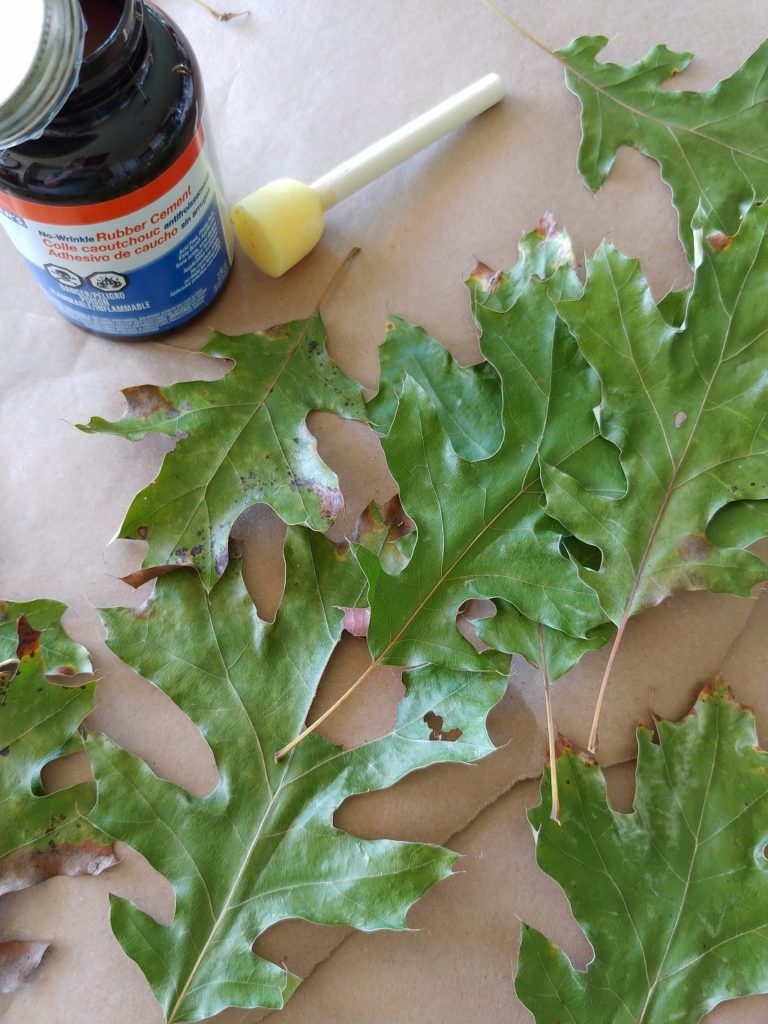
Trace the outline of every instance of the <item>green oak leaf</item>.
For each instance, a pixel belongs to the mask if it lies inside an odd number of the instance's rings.
[[[66,609],[65,605],[56,601],[41,599],[33,601],[23,602],[0,601],[0,661],[15,657],[25,636],[29,635],[29,643],[38,648],[42,657],[37,662],[42,664],[45,675],[66,677],[91,671],[92,667],[88,653],[83,646],[71,640],[61,626],[60,620]]]
[[[562,951],[535,929],[524,925],[516,981],[517,995],[534,1015],[537,1024],[694,1024],[721,1002],[754,993],[768,993],[768,864],[764,852],[768,838],[768,755],[758,748],[753,716],[734,702],[720,681],[701,695],[692,713],[677,723],[658,722],[656,732],[639,729],[636,787],[633,813],[618,813],[609,806],[603,774],[596,764],[567,749],[558,757],[556,767],[561,797],[559,824],[551,819],[551,781],[548,773],[542,784],[541,804],[530,812],[539,866],[561,886],[595,953],[586,971],[576,970]]]
[[[387,324],[387,337],[379,349],[380,369],[379,391],[367,404],[369,421],[373,429],[383,434],[389,430],[396,412],[403,376],[407,375],[417,382],[429,396],[450,439],[454,450],[462,457],[469,460],[486,458],[497,450],[502,439],[501,400],[498,376],[491,364],[485,361],[462,367],[444,346],[434,339],[423,328],[393,314]]]
[[[589,188],[597,191],[610,171],[620,145],[631,145],[659,162],[663,179],[670,188],[679,215],[680,235],[690,259],[694,255],[694,238],[689,226],[701,201],[712,229],[730,236],[738,229],[740,213],[754,201],[768,198],[768,121],[764,113],[768,95],[768,41],[764,42],[736,73],[704,93],[664,90],[661,85],[689,65],[691,53],[676,53],[659,44],[640,61],[627,67],[595,60],[608,41],[605,36],[580,37],[555,54],[565,65],[567,86],[580,99],[582,136],[577,167]]]
[[[502,440],[501,391],[498,375],[492,363],[484,361],[464,367],[455,360],[448,350],[421,328],[393,315],[387,323],[387,336],[379,351],[380,365],[379,391],[367,404],[369,421],[374,429],[383,434],[389,431],[396,412],[400,387],[404,376],[409,375],[428,394],[456,453],[467,460],[487,458],[498,450]],[[485,305],[502,311],[513,305],[532,277],[549,278],[559,268],[573,266],[573,254],[568,236],[557,229],[551,216],[546,215],[535,229],[523,236],[520,242],[518,262],[511,271],[495,273],[484,264],[478,263],[470,280],[483,290]]]
[[[361,386],[344,375],[326,353],[326,332],[319,314],[262,332],[234,337],[216,333],[201,352],[236,364],[221,380],[184,382],[160,388],[150,385],[125,389],[128,408],[123,419],[112,423],[97,417],[79,428],[92,433],[115,433],[136,441],[149,433],[162,433],[178,439],[174,450],[166,455],[158,477],[134,499],[117,536],[148,541],[145,567],[168,564],[195,565],[207,586],[211,586],[227,565],[229,532],[239,513],[259,501],[269,504],[285,522],[324,531],[344,506],[336,475],[318,456],[316,442],[305,424],[310,410],[330,411],[346,418],[366,419]]]
[[[592,488],[596,461],[601,465],[599,487],[606,488],[603,464],[616,467],[615,448],[599,437],[592,409],[598,398],[597,380],[582,359],[571,336],[557,315],[552,300],[576,295],[581,290],[572,267],[561,265],[546,279],[536,273],[540,266],[523,255],[525,275],[477,275],[470,282],[474,317],[481,331],[481,349],[501,380],[503,442],[491,457],[470,462],[457,454],[438,410],[418,384],[406,376],[391,427],[382,443],[392,475],[399,484],[402,505],[417,527],[418,536],[409,565],[393,577],[367,551],[355,552],[369,579],[370,621],[368,643],[375,661],[410,666],[428,662],[456,669],[508,671],[509,658],[499,652],[477,652],[455,627],[459,606],[470,598],[502,598],[513,604],[526,619],[534,637],[540,625],[583,637],[605,619],[589,587],[580,586],[576,565],[561,552],[562,528],[544,513],[538,463],[540,452],[556,460]],[[567,236],[558,231],[545,241],[570,252]],[[615,480],[605,493],[620,493],[624,482]],[[450,389],[439,405],[449,406]]]
[[[99,790],[94,822],[138,850],[174,884],[177,908],[169,926],[161,926],[128,901],[113,897],[112,925],[127,954],[142,968],[170,1023],[204,1019],[228,1006],[280,1008],[299,982],[286,968],[254,955],[251,944],[276,921],[297,917],[324,924],[348,924],[364,930],[404,928],[407,909],[428,887],[448,874],[456,855],[433,846],[402,842],[361,840],[334,827],[333,814],[348,796],[389,786],[410,771],[440,761],[470,761],[493,750],[485,728],[485,715],[504,693],[505,681],[500,676],[441,672],[429,667],[410,673],[393,732],[347,751],[313,735],[278,763],[273,755],[303,727],[320,679],[341,635],[342,607],[356,604],[364,594],[365,582],[350,552],[309,531],[292,527],[286,536],[286,589],[274,623],[261,622],[244,586],[235,560],[208,593],[196,573],[181,570],[160,577],[151,600],[140,610],[112,609],[103,612],[110,647],[121,659],[164,691],[197,724],[215,755],[220,783],[203,799],[155,776],[146,764],[101,736],[88,740]]]
[[[621,626],[634,613],[680,590],[706,589],[742,595],[768,576],[768,568],[758,557],[741,549],[754,539],[754,516],[748,525],[738,503],[768,497],[768,375],[768,338],[764,314],[768,290],[768,207],[753,208],[727,248],[706,244],[681,327],[670,326],[656,308],[639,265],[604,244],[590,262],[583,296],[557,307],[577,339],[581,352],[600,376],[602,396],[598,411],[601,430],[620,449],[627,492],[616,499],[589,490],[562,469],[541,463],[548,511],[574,535],[603,551],[600,570],[581,567],[581,575],[598,593],[607,617]],[[720,509],[733,502],[729,527],[718,537],[707,530]]]
[[[561,677],[577,664],[587,651],[597,649],[608,643],[617,628],[613,623],[605,622],[588,631],[585,637],[575,637],[556,629],[543,627],[540,636],[529,619],[522,615],[510,602],[496,601],[496,613],[490,617],[473,619],[472,625],[479,640],[493,650],[521,655],[532,664],[541,668],[546,667],[548,679],[553,681]]]
[[[40,600],[28,602],[0,602],[0,804],[4,826],[0,831],[0,895],[29,887],[57,875],[96,874],[115,863],[114,851],[102,833],[84,818],[94,801],[94,786],[88,782],[45,795],[39,776],[44,765],[62,755],[83,748],[78,728],[92,708],[94,684],[67,688],[49,683],[47,675],[67,676],[91,670],[87,651],[64,634],[59,621],[66,607],[58,602]],[[13,992],[35,971],[49,945],[47,941],[0,940],[0,992]]]

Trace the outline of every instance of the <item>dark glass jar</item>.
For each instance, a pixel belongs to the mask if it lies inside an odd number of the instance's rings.
[[[199,69],[187,40],[168,17],[144,0],[80,0],[85,26],[83,55],[77,85],[39,135],[0,151],[0,209],[6,228],[59,312],[85,329],[115,337],[136,337],[164,333],[202,312],[221,289],[231,266],[231,234],[203,125],[203,89]],[[43,0],[50,5],[68,0]]]

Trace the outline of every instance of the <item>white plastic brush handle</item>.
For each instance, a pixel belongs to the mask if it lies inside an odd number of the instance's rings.
[[[502,99],[506,88],[498,74],[488,74],[335,168],[312,183],[311,187],[319,196],[323,209],[327,210],[443,136],[481,113]]]

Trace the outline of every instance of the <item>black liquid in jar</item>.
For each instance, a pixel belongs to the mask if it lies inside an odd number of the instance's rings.
[[[86,26],[84,54],[77,86],[40,137],[0,152],[0,190],[9,197],[59,208],[105,203],[136,192],[173,168],[195,136],[201,123],[204,93],[199,68],[189,43],[174,23],[150,3],[139,0],[79,0]],[[80,324],[89,330],[122,337],[120,330]],[[217,293],[232,259],[228,258],[226,270],[222,269],[210,289]],[[73,269],[89,289],[88,266]],[[61,313],[78,323],[66,305],[58,302]],[[164,327],[140,332],[144,334],[164,333],[176,323]],[[66,277],[59,273],[57,289],[67,288]]]
[[[120,18],[120,8],[104,0],[80,0],[80,5],[86,22],[86,33],[84,43],[84,57],[88,57],[103,44],[116,28]]]

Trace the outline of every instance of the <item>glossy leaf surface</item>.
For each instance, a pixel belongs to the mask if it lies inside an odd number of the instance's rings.
[[[426,330],[393,315],[387,323],[387,336],[379,351],[380,365],[380,382],[378,394],[367,404],[369,420],[375,430],[385,434],[390,428],[398,405],[398,393],[405,375],[415,380],[430,398],[455,451],[462,457],[469,460],[486,458],[497,450],[502,439],[501,398],[498,377],[491,364],[485,361],[465,367],[461,366],[444,346],[427,334]]]
[[[195,573],[183,570],[162,576],[149,603],[141,610],[112,609],[104,613],[110,647],[129,665],[161,688],[195,721],[214,753],[220,782],[209,796],[197,799],[175,784],[158,779],[144,763],[102,737],[89,740],[100,795],[93,819],[103,828],[138,849],[175,886],[176,912],[169,926],[160,925],[125,900],[114,899],[112,925],[127,954],[141,966],[170,1023],[204,1019],[228,1006],[281,1008],[299,981],[285,968],[253,954],[252,942],[275,922],[294,916],[325,924],[347,924],[363,929],[404,928],[407,909],[427,888],[450,872],[455,855],[435,847],[413,843],[360,840],[333,827],[333,813],[349,795],[389,786],[411,770],[439,761],[469,761],[493,750],[485,729],[485,715],[504,693],[504,680],[495,675],[448,673],[426,668],[410,674],[393,732],[347,751],[313,735],[278,764],[273,755],[302,728],[321,676],[341,635],[342,607],[361,603],[365,583],[353,558],[320,536],[294,527],[286,539],[286,590],[274,623],[261,622],[244,587],[236,560],[208,593]],[[432,714],[441,718],[453,742],[430,742]]]
[[[576,567],[560,550],[562,529],[544,513],[538,463],[540,452],[549,453],[590,487],[594,461],[614,451],[598,435],[592,408],[598,396],[596,379],[579,355],[571,336],[557,315],[552,300],[577,295],[580,287],[571,266],[563,264],[570,251],[567,236],[549,227],[538,236],[538,251],[525,236],[520,269],[500,276],[482,267],[470,282],[474,315],[481,331],[481,347],[501,381],[504,439],[491,457],[470,462],[457,455],[439,411],[451,406],[451,387],[442,393],[438,408],[412,378],[405,378],[391,428],[382,442],[390,470],[398,483],[402,505],[417,527],[418,537],[408,566],[392,577],[364,550],[357,554],[369,577],[371,614],[368,638],[373,657],[389,663],[411,666],[426,662],[469,670],[493,668],[506,673],[510,659],[493,652],[478,653],[455,627],[458,608],[469,598],[504,598],[518,609],[535,637],[538,623],[582,637],[604,619],[590,588],[580,583]],[[552,265],[543,255],[555,248],[560,265],[547,279],[538,276]]]
[[[640,61],[626,67],[596,59],[609,40],[604,36],[580,37],[556,54],[565,64],[567,85],[582,101],[582,140],[577,164],[587,186],[597,191],[610,171],[620,145],[631,145],[660,163],[663,180],[669,185],[679,216],[680,234],[690,258],[694,253],[693,237],[690,226],[701,201],[713,228],[731,236],[738,228],[740,214],[751,202],[768,198],[768,121],[765,110],[768,99],[768,42],[763,43],[736,73],[704,93],[663,89],[661,85],[686,68],[692,59],[691,53],[676,53],[659,44]]]
[[[501,385],[493,363],[486,360],[462,367],[446,348],[419,327],[393,315],[387,323],[387,337],[379,349],[380,367],[379,392],[366,404],[372,428],[384,434],[388,432],[393,422],[403,377],[410,376],[428,395],[455,452],[465,460],[485,459],[498,450],[503,436]],[[557,228],[552,217],[546,214],[535,230],[524,235],[520,241],[518,263],[508,272],[496,273],[483,263],[476,265],[469,287],[483,296],[483,305],[498,311],[509,309],[528,286],[532,277],[547,279],[559,269],[573,266],[573,254],[568,236]]]
[[[542,803],[530,812],[538,863],[562,888],[596,955],[585,971],[575,969],[562,951],[535,929],[524,925],[516,984],[517,993],[539,1024],[603,1024],[695,1024],[721,1001],[768,990],[768,863],[763,852],[768,839],[768,755],[757,747],[753,716],[735,703],[720,682],[701,695],[692,713],[678,723],[658,722],[658,739],[648,729],[640,729],[634,812],[625,815],[610,809],[601,768],[568,749],[556,760],[561,799],[560,824],[550,819],[551,788],[548,774],[542,785]]]
[[[211,586],[227,565],[229,532],[236,518],[245,508],[262,501],[272,506],[283,521],[325,531],[344,506],[336,475],[318,456],[316,442],[305,424],[310,410],[330,411],[346,418],[366,419],[361,386],[343,375],[326,353],[326,332],[319,314],[259,333],[237,336],[215,335],[201,351],[213,357],[235,361],[234,367],[219,380],[179,383],[159,388],[149,384],[124,391],[129,408],[122,419],[113,423],[95,417],[83,429],[89,432],[118,434],[135,441],[149,433],[162,433],[178,439],[175,448],[165,458],[159,476],[133,500],[118,536],[147,541],[149,548],[144,565],[150,567],[166,564],[195,565],[207,586]]]
[[[658,603],[674,591],[701,589],[744,595],[768,574],[765,563],[739,546],[754,539],[754,516],[739,530],[740,502],[768,497],[768,376],[768,339],[764,313],[768,289],[768,207],[753,208],[727,248],[706,241],[682,327],[671,327],[657,310],[639,265],[604,244],[590,263],[584,294],[575,301],[560,303],[559,310],[577,339],[580,350],[599,375],[602,395],[598,412],[602,433],[618,447],[627,484],[625,494],[617,498],[596,494],[559,468],[544,465],[542,472],[550,511],[571,533],[602,551],[600,571],[582,568],[582,575],[597,591],[608,617],[618,625],[641,608]],[[726,535],[710,535],[707,529],[720,509],[733,502],[730,525]]]
[[[473,627],[479,640],[493,650],[521,655],[532,664],[546,669],[549,681],[557,680],[577,664],[587,651],[597,649],[608,643],[615,632],[615,626],[609,622],[605,622],[588,631],[586,637],[575,637],[554,628],[543,628],[539,636],[530,621],[508,602],[496,601],[496,615],[472,620]]]

